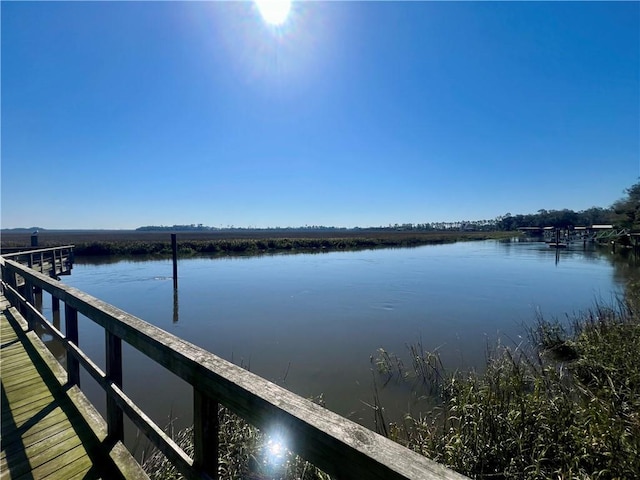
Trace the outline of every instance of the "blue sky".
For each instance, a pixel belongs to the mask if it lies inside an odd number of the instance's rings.
[[[375,226],[397,223],[489,219],[505,213],[531,213],[541,209],[582,209],[613,204],[640,176],[640,3],[542,2],[294,2],[287,22],[278,28],[265,23],[252,2],[2,2],[1,227],[38,226],[46,228],[133,228],[143,225],[202,223],[213,226]]]

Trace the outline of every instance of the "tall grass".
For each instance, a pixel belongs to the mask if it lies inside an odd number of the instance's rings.
[[[379,248],[404,247],[449,243],[461,241],[510,238],[518,233],[510,232],[408,231],[381,230],[377,229],[366,230],[314,231],[304,230],[263,230],[203,232],[178,232],[178,249],[181,256],[193,255],[198,253],[228,255],[242,255],[266,253],[349,250]],[[75,255],[95,256],[114,255],[171,255],[171,244],[169,232],[102,231],[90,232],[77,232],[69,231],[51,232],[40,233],[39,242],[41,247],[75,244]],[[0,241],[2,248],[30,246],[30,237],[28,233],[3,233]]]
[[[538,318],[530,333],[531,343],[526,347],[497,347],[488,360],[486,371],[445,373],[432,353],[423,355],[420,345],[411,347],[414,361],[410,373],[403,372],[404,378],[418,379],[440,395],[441,403],[419,417],[407,415],[402,422],[389,424],[389,437],[416,451],[471,477],[515,479],[530,478],[640,478],[640,321],[636,302],[624,301],[612,307],[598,304],[594,308],[563,323]],[[386,354],[386,359],[379,356],[375,361],[384,375],[389,375],[388,358],[397,372],[397,363],[392,355]]]

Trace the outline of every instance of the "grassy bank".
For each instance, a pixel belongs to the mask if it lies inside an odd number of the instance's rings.
[[[378,432],[414,450],[473,478],[512,479],[564,478],[612,479],[640,478],[640,295],[613,306],[599,305],[562,323],[539,318],[530,330],[531,340],[526,347],[495,347],[483,372],[446,372],[437,353],[424,351],[419,344],[408,346],[409,362],[382,350],[371,360],[377,385],[393,380],[411,383],[413,395],[427,395],[437,405],[419,415],[407,415],[401,423],[386,422],[383,405],[374,404]],[[221,478],[294,478],[323,479],[327,476],[288,451],[283,453],[277,466],[268,457],[269,439],[236,417],[222,409]],[[154,479],[179,478],[159,454],[154,454],[144,466]],[[190,430],[178,435],[187,449],[191,448]]]
[[[418,417],[407,416],[402,423],[385,426],[390,437],[412,449],[471,477],[515,479],[528,478],[640,478],[640,330],[639,301],[624,301],[614,307],[599,305],[563,324],[540,319],[531,330],[532,347],[497,348],[491,356],[483,373],[444,373],[436,356],[431,353],[414,355],[412,367],[407,371],[399,370],[394,356],[378,357],[377,362],[382,375],[398,374],[438,393],[442,401],[438,407]]]
[[[465,232],[455,231],[447,232],[399,231],[387,229],[321,230],[306,230],[267,230],[188,232],[177,232],[179,254],[185,256],[203,253],[207,254],[236,255],[301,251],[332,251],[336,250],[405,247],[450,243],[458,241],[510,238],[519,234],[515,232]],[[163,232],[113,231],[46,231],[39,234],[38,242],[40,247],[74,244],[76,255],[171,255],[171,233]],[[12,248],[30,245],[30,233],[2,233],[2,248]]]

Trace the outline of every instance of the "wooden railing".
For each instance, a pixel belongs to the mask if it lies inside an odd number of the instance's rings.
[[[21,305],[31,329],[40,324],[67,349],[68,383],[78,385],[80,381],[79,366],[83,367],[105,391],[107,400],[106,415],[109,435],[116,440],[123,440],[123,414],[127,415],[132,421],[187,479],[218,478],[218,404],[223,405],[257,427],[267,431],[275,425],[285,430],[294,451],[335,478],[372,479],[460,479],[466,478],[443,466],[248,371],[119,309],[72,287],[63,284],[8,258],[0,258],[0,264],[5,295],[13,305]],[[122,340],[191,384],[193,390],[194,458],[190,457],[122,391]],[[78,316],[79,312],[105,330],[106,370],[102,371],[78,346]],[[34,287],[50,293],[54,302],[64,302],[65,316],[65,334],[51,325],[33,305]],[[23,295],[18,290],[18,278],[24,279]]]
[[[74,245],[67,245],[58,247],[37,249],[23,250],[16,252],[3,254],[2,258],[13,260],[51,277],[70,274],[73,264],[74,255],[73,252]]]

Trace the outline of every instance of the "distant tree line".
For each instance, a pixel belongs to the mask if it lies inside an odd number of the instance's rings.
[[[611,210],[613,210],[613,222],[621,226],[635,230],[640,228],[640,181],[626,190],[627,196],[617,201],[612,205]]]
[[[194,231],[208,231],[213,230],[216,228],[205,226],[202,224],[187,224],[181,225],[163,226],[165,225],[157,226],[143,226],[136,229],[136,231]]]
[[[135,231],[147,231],[151,232],[174,231],[178,232],[195,231],[217,231],[250,230],[278,231],[295,230],[334,230],[338,231],[343,230],[349,230],[345,227],[318,226],[290,227],[267,227],[263,228],[245,227],[236,227],[232,225],[229,225],[225,227],[218,227],[206,226],[202,224],[187,224],[189,225],[155,226],[146,226],[138,227]]]
[[[556,210],[540,210],[534,214],[524,214],[512,215],[508,213],[496,219],[496,228],[499,230],[515,230],[521,227],[551,227],[564,228],[570,226],[590,226],[596,224],[611,224],[613,220],[612,210],[599,207],[593,207],[586,210],[576,212],[570,209]]]
[[[562,228],[570,226],[590,226],[596,224],[609,224],[619,227],[635,230],[640,230],[640,181],[625,190],[626,196],[618,200],[609,208],[594,207],[578,212],[569,209],[557,210],[538,210],[537,214],[519,215],[512,215],[508,213],[496,219],[496,229],[501,230],[514,230],[521,227],[541,227],[548,226]]]
[[[515,214],[507,213],[490,220],[468,220],[452,222],[441,222],[390,224],[386,226],[368,228],[367,230],[426,231],[444,231],[449,230],[472,231],[512,231],[522,227],[549,227],[564,228],[572,226],[590,226],[600,224],[609,224],[619,227],[640,230],[640,181],[625,190],[626,196],[616,201],[612,206],[607,208],[593,207],[577,212],[569,209],[555,210],[546,210],[542,209],[532,214]],[[261,229],[236,227],[230,225],[225,228],[211,227],[200,224],[190,224],[188,225],[158,226],[147,226],[139,227],[137,231],[217,231],[240,230],[334,230],[339,231],[348,229],[341,227],[331,227],[316,225],[300,227],[278,227]],[[352,230],[361,229],[357,227]]]

